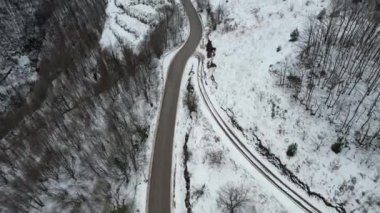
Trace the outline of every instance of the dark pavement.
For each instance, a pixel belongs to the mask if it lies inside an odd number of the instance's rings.
[[[197,13],[190,1],[191,0],[182,0],[186,12],[190,23],[190,34],[188,39],[185,44],[176,55],[173,59],[170,65],[166,82],[164,94],[155,143],[150,181],[148,211],[150,213],[169,213],[171,210],[171,182],[172,162],[173,140],[175,129],[177,106],[182,77],[184,69],[189,58],[193,54],[201,39],[202,35],[202,27]]]

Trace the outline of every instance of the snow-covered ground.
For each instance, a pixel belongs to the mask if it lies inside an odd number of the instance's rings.
[[[103,48],[110,48],[117,49],[125,45],[130,47],[135,50],[152,28],[158,24],[160,19],[160,15],[157,8],[162,8],[166,4],[170,4],[166,1],[158,0],[149,1],[149,2],[133,0],[109,0],[106,9],[107,18],[100,43]]]
[[[192,85],[196,86],[196,70],[198,62],[194,57],[189,61],[182,80],[182,87],[178,105],[176,130],[174,147],[173,164],[173,212],[186,212],[185,198],[186,192],[186,184],[184,176],[184,155],[183,146],[185,142],[186,134],[189,134],[187,145],[190,156],[187,165],[190,176],[190,200],[192,212],[223,212],[217,203],[218,195],[219,191],[226,185],[241,186],[249,190],[248,197],[249,201],[244,206],[240,212],[297,212],[292,210],[292,203],[287,203],[287,199],[280,201],[276,193],[264,183],[252,169],[252,168],[232,145],[224,134],[218,128],[211,118],[204,103],[200,99],[199,92],[195,87],[198,98],[198,113],[193,113],[191,118],[189,112],[184,102],[188,80],[192,78]],[[213,156],[221,160],[215,160]]]
[[[269,73],[270,66],[279,62],[294,61],[298,53],[297,43],[289,42],[291,32],[297,28],[301,32],[307,25],[309,20],[313,20],[322,9],[328,7],[330,2],[313,0],[299,1],[267,0],[268,1],[248,0],[226,1],[210,0],[214,12],[220,6],[224,11],[224,21],[213,31],[208,35],[216,49],[216,55],[213,61],[218,67],[212,71],[215,82],[208,78],[208,91],[220,107],[221,112],[225,109],[230,109],[247,136],[247,143],[252,149],[256,149],[252,136],[253,131],[263,142],[293,173],[310,186],[311,190],[319,193],[333,203],[344,203],[345,210],[360,212],[378,212],[380,208],[379,165],[380,155],[379,151],[357,149],[352,145],[338,154],[333,153],[330,147],[338,138],[334,125],[323,119],[311,116],[306,110],[291,98],[291,92],[277,86],[277,78]],[[299,146],[295,157],[289,158],[286,154],[287,147],[294,142]],[[193,134],[195,138],[203,143],[211,143],[213,139],[205,140],[198,134]],[[202,121],[196,128],[205,128]],[[200,114],[197,123],[203,120]],[[195,177],[199,174],[191,172]]]

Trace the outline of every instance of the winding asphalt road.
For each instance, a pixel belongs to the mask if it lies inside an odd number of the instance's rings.
[[[149,186],[148,208],[147,212],[152,213],[170,213],[171,209],[171,183],[173,139],[175,130],[176,116],[178,99],[183,72],[187,62],[194,52],[200,41],[202,36],[202,26],[197,13],[190,1],[191,0],[182,0],[186,12],[189,19],[190,27],[190,34],[188,39],[184,45],[175,56],[170,65],[166,82],[164,94],[154,148],[152,167]]]

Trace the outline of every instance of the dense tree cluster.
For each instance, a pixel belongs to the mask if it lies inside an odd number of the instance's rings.
[[[36,7],[34,15],[37,22],[45,32],[41,52],[38,58],[37,69],[40,77],[33,87],[27,101],[19,107],[1,116],[0,125],[0,211],[21,212],[29,212],[32,208],[36,211],[53,206],[55,211],[70,210],[77,212],[97,212],[108,211],[121,205],[124,209],[132,203],[125,201],[128,197],[120,192],[136,187],[131,185],[131,177],[139,171],[145,159],[141,154],[149,134],[151,119],[150,112],[154,111],[158,102],[159,68],[158,59],[162,54],[164,49],[178,44],[180,35],[179,31],[183,21],[179,6],[175,4],[164,4],[165,9],[160,11],[161,17],[153,31],[146,37],[137,55],[127,46],[119,53],[100,49],[99,40],[104,25],[106,0],[72,0],[68,1],[50,0],[43,0]]]

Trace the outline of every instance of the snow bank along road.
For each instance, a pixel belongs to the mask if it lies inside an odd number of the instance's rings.
[[[162,104],[154,149],[152,167],[150,177],[147,212],[154,213],[169,213],[171,210],[171,174],[173,139],[174,134],[178,99],[182,76],[187,60],[194,52],[199,43],[202,36],[202,27],[196,11],[190,1],[191,0],[182,0],[186,12],[190,23],[190,33],[189,38],[173,59],[169,67]]]
[[[222,118],[214,106],[209,97],[206,91],[204,83],[203,58],[204,58],[200,53],[196,53],[200,60],[199,62],[203,64],[198,67],[198,85],[202,98],[210,113],[212,117],[216,122],[217,124],[230,140],[236,148],[247,160],[255,169],[258,173],[262,175],[272,186],[276,188],[281,192],[285,194],[289,201],[294,202],[300,211],[309,212],[316,212],[335,211],[331,208],[327,209],[324,207],[320,209],[310,202],[303,197],[306,195],[300,195],[275,174],[259,159],[246,147],[236,135]],[[292,210],[296,211],[295,209]]]

